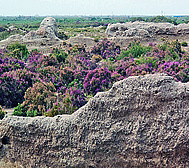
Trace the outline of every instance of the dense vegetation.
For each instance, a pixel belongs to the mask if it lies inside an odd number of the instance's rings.
[[[92,97],[98,92],[110,89],[115,82],[130,76],[158,73],[165,73],[173,77],[175,81],[188,82],[189,80],[189,54],[181,50],[181,44],[178,40],[170,42],[166,41],[161,45],[156,45],[150,42],[148,46],[142,46],[140,42],[136,40],[130,43],[126,49],[122,51],[120,50],[120,46],[113,43],[106,39],[104,39],[92,48],[90,52],[86,52],[84,48],[77,45],[70,48],[69,54],[68,54],[61,50],[55,49],[48,55],[44,55],[35,50],[29,53],[26,47],[16,43],[9,46],[5,49],[0,51],[0,105],[7,107],[13,107],[17,106],[14,111],[14,115],[29,116],[35,116],[39,115],[50,116],[54,116],[60,114],[71,114],[86,103]]]

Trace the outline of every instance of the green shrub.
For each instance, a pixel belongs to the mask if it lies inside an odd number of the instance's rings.
[[[126,57],[130,57],[130,56],[134,58],[138,58],[145,54],[146,54],[146,53],[151,51],[151,47],[150,46],[146,47],[147,46],[141,46],[141,43],[136,41],[136,40],[131,43],[129,45],[127,49],[127,50],[121,52],[120,56],[117,58],[118,60],[122,59]]]
[[[0,107],[0,120],[3,119],[6,113],[2,107],[1,105]]]
[[[75,88],[79,89],[83,88],[83,86],[82,82],[77,79],[75,79],[67,85],[68,90],[70,87],[77,87]]]
[[[30,111],[27,111],[27,117],[33,117],[37,116],[37,110],[34,111],[34,110]]]
[[[14,108],[14,111],[12,115],[19,116],[26,116],[26,114],[23,110],[23,108],[19,102],[18,105],[18,106]]]
[[[160,45],[159,43],[158,48],[164,51],[169,51],[171,56],[174,60],[178,60],[182,53],[181,48],[181,44],[178,40],[174,40],[170,42],[168,41],[164,41],[164,43]]]
[[[46,110],[48,111],[44,113],[44,115],[49,117],[53,117],[59,114],[60,104],[56,105],[54,105],[52,109],[48,110]]]
[[[146,21],[141,17],[132,17],[131,20],[131,22],[140,21]]]
[[[68,56],[68,55],[64,50],[60,50],[56,48],[57,49],[54,48],[51,55],[53,54],[53,56],[54,54],[59,63],[61,62],[65,62],[65,61]]]
[[[15,58],[21,59],[22,60],[26,60],[28,57],[29,52],[26,46],[27,45],[21,44],[20,45],[17,41],[15,44],[12,44],[8,46],[8,49],[9,53],[7,53]]]
[[[154,58],[156,57],[145,57],[141,56],[139,59],[135,60],[136,64],[139,65],[148,63],[149,65],[151,62],[152,66],[153,67],[155,68],[156,67],[156,63],[159,61]]]
[[[184,46],[188,46],[188,43],[185,41],[183,41],[181,45]]]
[[[177,40],[179,39],[171,41],[170,46],[170,47],[174,49],[172,50],[179,54],[182,52],[181,49],[181,43]]]
[[[68,37],[64,32],[60,31],[58,33],[58,38],[62,39],[61,40],[65,39],[66,41],[68,38]]]
[[[162,22],[167,22],[171,23],[175,25],[177,25],[177,23],[175,19],[172,19],[168,17],[162,16],[154,16],[156,17],[152,17],[148,19],[146,19],[146,21],[151,22],[159,23],[161,22],[164,23]]]

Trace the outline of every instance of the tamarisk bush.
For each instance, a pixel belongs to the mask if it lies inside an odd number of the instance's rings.
[[[22,102],[24,99],[24,94],[27,88],[27,87],[24,80],[20,80],[14,79],[12,75],[8,73],[5,73],[0,76],[0,104],[7,107],[13,107],[17,106],[17,104]]]
[[[115,44],[115,43],[112,42],[107,39],[104,39],[104,40],[98,43],[97,42],[97,46],[94,46],[91,50],[91,54],[100,55],[103,59],[110,58],[115,59],[120,53],[120,46]]]
[[[77,110],[77,109],[81,107],[87,103],[87,98],[83,91],[84,90],[79,89],[80,86],[76,83],[75,84],[73,87],[67,88],[61,88],[63,89],[59,91],[63,94],[60,94],[58,95],[56,103],[55,102],[53,108],[46,110],[48,111],[44,114],[47,116],[51,116],[50,117],[60,114],[71,114]]]
[[[102,91],[104,91],[108,89],[112,86],[111,75],[111,71],[110,71],[106,68],[99,68],[101,69],[97,69],[89,71],[87,75],[84,80],[84,88],[87,94],[90,95],[90,94],[94,96],[97,92]]]
[[[56,95],[56,90],[54,86],[50,81],[50,83],[46,83],[38,82],[34,84],[33,87],[28,88],[26,92],[25,91],[24,101],[21,106],[22,106],[22,108],[25,112],[34,110],[33,111],[37,110],[36,115],[38,115],[40,116],[44,114],[47,110],[47,109],[51,109],[53,107],[53,103],[57,102],[56,101],[57,96]]]

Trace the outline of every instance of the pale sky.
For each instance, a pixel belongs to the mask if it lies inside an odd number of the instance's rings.
[[[0,0],[0,16],[27,15],[32,15],[30,16],[39,15],[43,16],[50,15],[159,15],[163,13],[163,14],[168,15],[189,15],[189,0]]]

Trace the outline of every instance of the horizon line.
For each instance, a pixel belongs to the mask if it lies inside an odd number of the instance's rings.
[[[68,14],[60,15],[62,14],[48,15],[49,14],[45,15],[41,15],[35,14],[37,15],[0,15],[0,17],[20,17],[18,16],[27,17],[48,17],[52,16],[53,18],[53,16],[58,17],[71,17],[75,16],[82,17],[98,16],[99,18],[99,16],[114,17],[118,16],[133,17],[137,17],[141,16],[145,17],[156,16],[163,16],[167,17],[165,16],[172,17],[170,16],[175,17],[173,16],[182,17],[189,17],[189,14],[168,14],[164,15],[158,14]]]

